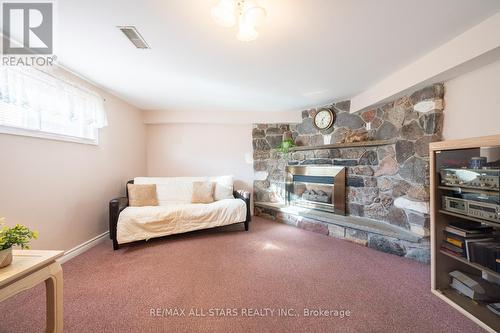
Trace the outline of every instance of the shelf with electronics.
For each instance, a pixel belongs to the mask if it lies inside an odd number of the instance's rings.
[[[490,332],[500,331],[500,315],[490,309],[494,303],[500,301],[500,190],[499,186],[500,174],[500,135],[486,137],[438,142],[430,144],[431,184],[431,257],[432,292]]]

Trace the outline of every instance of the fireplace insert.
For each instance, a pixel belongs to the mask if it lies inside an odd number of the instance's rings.
[[[287,174],[286,191],[286,204],[344,215],[345,215],[345,203],[346,199],[345,190],[346,184],[345,173],[346,175],[345,167],[335,166],[287,166],[286,170]]]

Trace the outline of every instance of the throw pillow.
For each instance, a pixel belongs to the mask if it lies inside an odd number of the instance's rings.
[[[214,194],[214,200],[217,201],[225,199],[234,199],[233,192],[233,177],[234,176],[231,175],[227,176],[223,176],[213,177],[209,180],[215,181],[216,182]]]
[[[135,207],[150,206],[158,206],[158,203],[156,191],[156,185],[154,184],[143,185],[131,184],[127,184],[129,200],[129,206]]]
[[[203,181],[195,181],[194,183],[193,181],[193,186],[192,203],[212,203],[214,200],[214,198],[215,182]]]

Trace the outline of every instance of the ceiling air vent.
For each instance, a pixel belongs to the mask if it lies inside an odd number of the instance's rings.
[[[149,49],[150,47],[134,26],[119,26],[118,28],[122,31],[127,38],[133,43],[136,48],[143,49]]]

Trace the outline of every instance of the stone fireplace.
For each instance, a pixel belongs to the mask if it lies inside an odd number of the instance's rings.
[[[436,84],[378,106],[351,114],[349,100],[320,107],[330,108],[336,115],[336,121],[330,133],[321,132],[313,126],[313,118],[318,108],[302,111],[301,123],[277,124],[254,124],[252,135],[253,142],[255,215],[261,216],[334,237],[345,239],[383,251],[425,262],[429,262],[429,158],[428,147],[430,142],[441,140],[444,116],[444,88],[442,84]],[[324,203],[332,201],[331,184],[314,183],[297,177],[294,188],[290,189],[289,171],[325,166],[335,168],[345,168],[345,214],[332,214],[332,208]],[[353,133],[364,130],[370,124],[370,136],[374,140],[356,144],[337,144]],[[286,131],[290,131],[298,147],[285,154],[276,149]],[[314,207],[310,213],[303,209],[297,210],[289,209],[302,206]]]
[[[292,205],[300,207],[333,213],[341,215],[345,215],[345,204],[346,200],[345,193],[345,168],[334,166],[286,166],[286,187],[285,201],[287,205]]]

